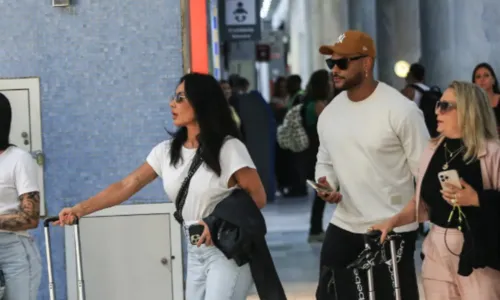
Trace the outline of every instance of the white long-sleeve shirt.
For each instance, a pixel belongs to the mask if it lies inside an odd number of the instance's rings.
[[[345,91],[340,94],[324,109],[319,118],[317,127],[320,143],[315,174],[316,180],[325,175],[329,183],[335,188],[339,188],[343,198],[336,208],[331,223],[345,230],[356,233],[364,233],[371,226],[393,216],[402,210],[415,194],[414,177],[416,176],[421,154],[429,142],[430,138],[420,109],[395,89],[380,81],[376,89],[367,99],[357,102],[350,101]],[[395,229],[400,232],[415,230],[419,226],[415,223]]]

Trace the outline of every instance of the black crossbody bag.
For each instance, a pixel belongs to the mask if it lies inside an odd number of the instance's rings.
[[[203,161],[200,154],[199,149],[195,155],[192,162],[187,175],[182,184],[180,188],[175,201],[176,209],[174,213],[175,218],[182,226],[184,222],[182,215],[182,211],[185,204],[186,199],[188,192],[190,182],[193,176],[197,170],[201,165]]]

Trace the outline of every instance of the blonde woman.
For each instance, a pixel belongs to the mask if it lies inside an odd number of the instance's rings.
[[[471,83],[459,82],[455,81],[449,86],[436,106],[439,137],[431,141],[428,147],[422,155],[417,182],[416,196],[401,212],[390,219],[371,228],[381,230],[383,240],[389,230],[417,221],[421,222],[429,220],[433,225],[423,244],[424,259],[422,269],[423,284],[426,300],[500,299],[500,207],[500,150],[494,114],[487,95],[481,88]],[[451,184],[445,184],[443,189],[439,173],[451,170],[459,174],[461,188]]]

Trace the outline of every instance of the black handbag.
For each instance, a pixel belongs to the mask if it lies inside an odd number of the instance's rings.
[[[245,238],[245,233],[237,226],[225,221],[222,221],[217,231],[218,236],[216,240],[218,248],[224,253],[227,258],[233,259],[238,266],[241,266],[249,262],[251,258],[248,253],[251,253],[252,241],[246,237]]]

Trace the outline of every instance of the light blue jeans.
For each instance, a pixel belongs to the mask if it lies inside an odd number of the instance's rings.
[[[36,300],[41,279],[42,267],[40,254],[34,240],[30,237],[18,235],[14,233],[0,232],[0,268],[4,273],[6,284],[5,294],[3,300]]]
[[[208,247],[204,245],[198,247],[187,243],[187,268],[186,295],[185,299],[190,300],[245,300],[253,283],[251,272],[248,264],[238,267],[234,260],[228,260],[220,250],[214,246]]]

